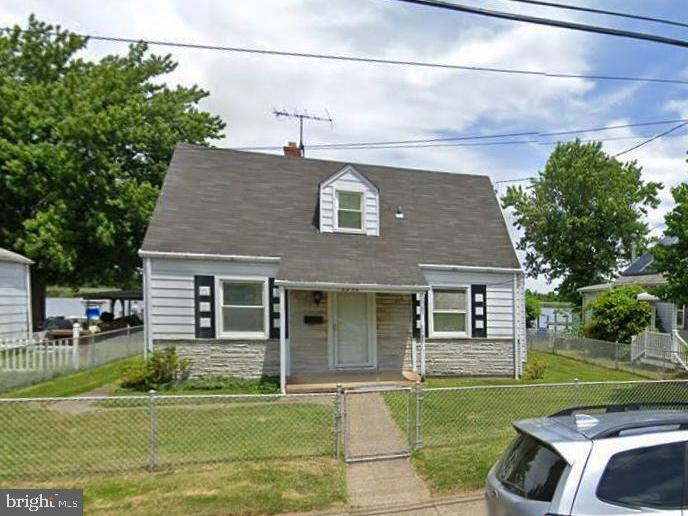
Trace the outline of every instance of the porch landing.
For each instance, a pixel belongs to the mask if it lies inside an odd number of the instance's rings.
[[[344,389],[351,389],[381,386],[411,386],[421,379],[419,373],[409,372],[381,371],[372,371],[368,372],[347,372],[325,373],[318,375],[290,376],[287,380],[286,393],[299,393],[332,392],[336,391],[337,385],[341,385]]]

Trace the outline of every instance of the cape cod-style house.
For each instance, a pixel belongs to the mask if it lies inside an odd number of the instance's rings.
[[[487,176],[435,172],[227,150],[180,144],[175,151],[139,256],[143,259],[147,349],[173,345],[180,354],[191,359],[193,374],[232,375],[246,377],[279,376],[282,389],[303,381],[345,382],[350,378],[374,380],[431,375],[520,375],[526,356],[524,278],[491,183]]]

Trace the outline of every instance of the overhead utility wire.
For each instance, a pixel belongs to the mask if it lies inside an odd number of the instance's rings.
[[[662,18],[620,12],[572,5],[539,0],[510,0],[508,1],[535,5],[575,11],[606,15],[659,23],[682,27],[688,27],[688,23]]]
[[[675,126],[644,141],[625,150],[614,155],[616,157],[623,155],[637,149],[658,139],[668,135],[679,129],[688,125],[688,122],[684,122]]]
[[[150,45],[201,50],[208,50],[263,55],[362,63],[419,67],[445,69],[477,72],[496,73],[562,79],[586,79],[600,81],[617,81],[688,85],[688,80],[678,79],[651,77],[621,76],[614,75],[562,73],[510,68],[462,65],[456,64],[409,60],[401,60],[367,57],[361,57],[339,54],[325,54],[226,46],[203,44],[185,43],[173,41],[139,39],[78,33],[73,33],[79,36],[98,41],[135,44],[143,42]],[[1,27],[0,31],[7,32],[15,30],[9,27]]]
[[[688,119],[673,119],[669,120],[628,123],[583,129],[548,132],[529,131],[514,133],[506,133],[486,135],[463,136],[423,139],[391,140],[382,141],[320,144],[308,145],[309,150],[347,149],[351,148],[356,149],[385,147],[396,148],[391,146],[402,145],[461,141],[489,139],[518,136],[526,136],[541,137],[591,133],[617,129],[672,124],[679,122],[688,122]],[[282,146],[252,146],[234,147],[234,150],[279,150]],[[512,140],[507,143],[536,143],[538,140]],[[489,142],[484,145],[501,144],[505,142]],[[465,145],[478,145],[478,143],[469,143]]]
[[[452,3],[440,0],[392,0],[394,1],[444,9],[509,20],[580,31],[653,42],[681,47],[688,48],[688,41],[647,33],[636,32],[608,27],[604,27],[547,18],[538,17],[481,8]]]

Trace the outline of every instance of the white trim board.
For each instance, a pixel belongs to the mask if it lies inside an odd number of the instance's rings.
[[[332,282],[307,282],[284,280],[277,279],[274,283],[278,286],[283,286],[287,288],[305,290],[319,290],[359,292],[399,293],[409,293],[424,292],[431,288],[427,285],[395,285],[373,284],[340,283]]]
[[[507,268],[501,267],[479,266],[456,265],[436,264],[424,264],[422,263],[417,265],[422,269],[432,270],[453,271],[480,272],[491,272],[514,273],[523,273],[522,268]]]
[[[280,261],[280,257],[264,256],[238,255],[217,254],[207,253],[174,252],[158,251],[149,251],[141,249],[138,253],[141,258],[157,258],[180,259],[218,260],[226,261],[249,262],[276,263]]]

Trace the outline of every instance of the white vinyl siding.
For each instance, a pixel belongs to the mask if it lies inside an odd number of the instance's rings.
[[[278,263],[251,263],[214,260],[151,258],[151,303],[146,302],[146,307],[150,309],[153,339],[195,339],[194,282],[194,275],[209,275],[217,277],[275,277]],[[220,314],[216,313],[216,327],[219,335]],[[221,293],[216,290],[216,300]]]
[[[360,192],[363,196],[362,203],[363,233],[370,236],[376,236],[380,235],[379,220],[379,194],[376,188],[352,167],[347,167],[322,183],[320,187],[320,200],[319,204],[320,216],[320,232],[337,232],[337,205],[336,192]]]
[[[424,274],[429,285],[434,287],[447,288],[477,284],[486,285],[487,339],[512,339],[514,335],[514,318],[513,287],[514,273],[467,272],[431,270],[423,270]],[[470,310],[470,300],[467,300],[467,309]],[[468,318],[466,324],[470,324]]]
[[[29,303],[30,295],[27,291],[27,277],[29,273],[28,265],[0,261],[0,339],[9,338],[26,338],[30,330],[30,314]]]

